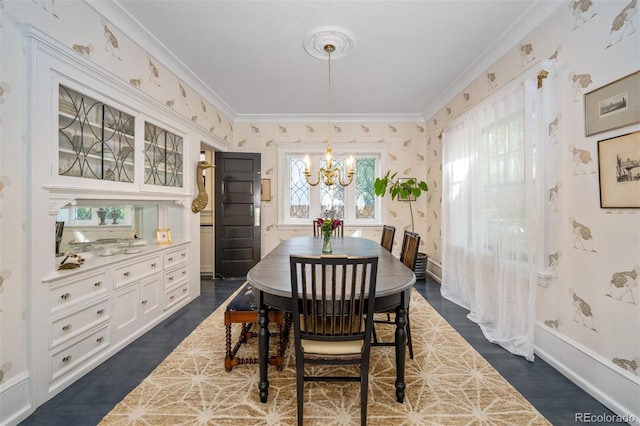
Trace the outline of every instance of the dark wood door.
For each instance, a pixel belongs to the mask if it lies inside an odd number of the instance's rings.
[[[257,153],[215,152],[215,268],[216,276],[223,278],[232,278],[243,277],[261,258],[260,194],[260,181],[261,156]]]

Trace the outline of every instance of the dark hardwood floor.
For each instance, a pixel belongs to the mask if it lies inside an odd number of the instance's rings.
[[[73,426],[95,425],[121,400],[149,374],[187,335],[219,306],[244,280],[215,280],[202,279],[201,284],[202,295],[154,328],[40,407],[20,425]],[[614,414],[539,358],[532,363],[511,354],[486,340],[477,326],[466,318],[468,311],[442,298],[439,289],[439,284],[429,277],[416,283],[415,287],[448,322],[528,400],[554,425],[572,425],[577,423],[575,419],[576,413]]]

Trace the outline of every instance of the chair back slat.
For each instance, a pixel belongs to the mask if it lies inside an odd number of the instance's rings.
[[[368,312],[373,312],[373,298],[368,297],[375,294],[378,257],[316,256],[298,256],[290,255],[291,271],[292,296],[294,303],[294,329],[297,322],[303,339],[322,340],[338,339],[342,340],[353,340],[362,339],[366,331],[363,324]]]
[[[384,225],[383,227],[380,245],[390,252],[392,252],[393,245],[395,236],[395,232],[396,228],[390,225]]]
[[[400,256],[400,261],[413,271],[415,268],[419,248],[420,240],[420,235],[414,232],[404,231],[403,243],[402,248]]]

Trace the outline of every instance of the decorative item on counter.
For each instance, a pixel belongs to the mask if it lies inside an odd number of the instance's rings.
[[[111,213],[110,215],[113,221],[112,224],[114,225],[118,223],[117,220],[119,217],[120,213],[118,210],[114,209]]]
[[[171,236],[171,232],[169,228],[159,228],[161,229],[157,229],[157,244],[170,244],[172,241]]]
[[[84,258],[77,254],[70,251],[64,258],[61,262],[57,269],[60,270],[64,270],[75,269],[81,266],[84,262]]]
[[[100,208],[97,210],[97,214],[100,220],[99,225],[106,225],[105,219],[106,217],[106,211],[104,208]]]
[[[322,234],[323,238],[322,253],[332,253],[332,249],[331,238],[333,231],[338,227],[340,223],[340,219],[332,219],[328,218],[324,219],[319,217],[317,221],[320,227]]]

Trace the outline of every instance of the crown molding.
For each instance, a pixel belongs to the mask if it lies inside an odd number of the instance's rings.
[[[86,4],[117,28],[182,81],[188,85],[223,114],[229,118],[232,122],[236,120],[237,113],[190,69],[181,61],[163,44],[159,40],[146,30],[142,24],[128,13],[117,0],[107,1],[100,1],[82,0]]]
[[[331,114],[331,123],[362,122],[379,122],[402,123],[424,123],[426,118],[421,114]],[[262,123],[285,122],[327,122],[329,118],[327,114],[238,114],[234,123]]]
[[[507,28],[486,51],[479,55],[479,59],[464,71],[457,80],[446,88],[440,95],[435,97],[436,101],[432,102],[423,112],[424,121],[428,120],[441,110],[456,96],[469,86],[514,47],[518,42],[522,40],[554,12],[566,3],[560,1],[548,0],[538,0]]]

